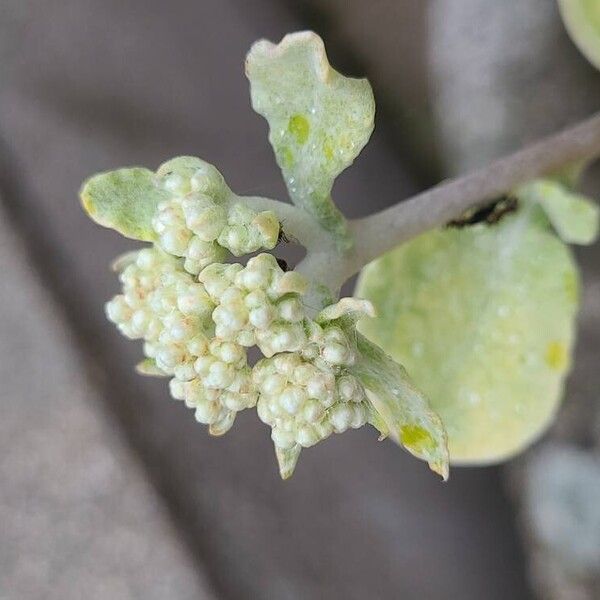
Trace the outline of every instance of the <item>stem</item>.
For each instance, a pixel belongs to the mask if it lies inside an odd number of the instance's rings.
[[[280,220],[283,229],[288,236],[296,240],[309,251],[320,251],[324,249],[330,250],[334,245],[331,234],[325,230],[304,210],[288,203],[268,198],[255,196],[236,196],[236,201],[240,200],[257,210],[272,210]]]
[[[258,210],[271,210],[277,215],[286,234],[301,243],[307,252],[305,258],[297,265],[296,270],[306,276],[310,283],[310,287],[304,299],[306,307],[310,314],[315,314],[338,297],[339,289],[344,281],[344,274],[346,270],[347,258],[340,253],[340,240],[314,220],[313,216],[303,209],[280,201],[262,197],[236,197]]]
[[[580,161],[589,161],[600,155],[600,112],[578,124],[465,176],[444,182],[430,189],[380,212],[351,222],[350,226],[355,238],[356,249],[347,265],[346,277],[351,276],[375,258],[413,237],[433,228],[438,227],[459,216],[474,205],[497,198],[524,182]]]

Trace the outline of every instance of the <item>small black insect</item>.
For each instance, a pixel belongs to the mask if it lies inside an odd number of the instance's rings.
[[[286,234],[282,226],[280,226],[278,236],[277,243],[288,243],[291,241],[290,240]]]
[[[479,223],[484,222],[491,225],[498,223],[504,215],[515,211],[518,206],[518,202],[516,198],[508,196],[499,199],[489,204],[471,209],[460,217],[447,223],[447,227],[458,228],[462,228]]]
[[[286,272],[290,270],[288,264],[284,259],[280,258],[276,258],[277,263],[282,270],[282,271]]]

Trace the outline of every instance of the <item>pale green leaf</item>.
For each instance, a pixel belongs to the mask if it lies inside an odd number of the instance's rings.
[[[293,201],[311,212],[329,230],[343,234],[343,219],[329,198],[335,178],[352,163],[368,140],[373,130],[375,106],[372,90],[367,80],[344,77],[329,66],[322,39],[311,31],[287,35],[277,46],[263,39],[252,46],[246,61],[246,73],[250,81],[252,107],[269,122],[269,138]]]
[[[496,225],[479,224],[462,229],[446,229],[429,232],[391,252],[367,266],[359,280],[357,294],[373,301],[379,316],[359,322],[359,329],[405,367],[413,380],[440,416],[448,434],[451,463],[482,464],[501,461],[522,450],[543,432],[552,421],[562,393],[564,379],[569,369],[574,336],[574,322],[578,304],[578,273],[568,248],[535,214],[535,207],[525,206],[515,214],[507,215]]]
[[[279,469],[280,475],[283,480],[289,479],[292,475],[294,471],[302,448],[297,444],[288,449],[283,449],[275,446],[275,451]]]
[[[600,69],[600,2],[597,0],[558,0],[561,14],[566,27],[571,37],[579,49],[594,66]]]
[[[559,236],[567,243],[586,245],[594,242],[598,235],[598,229],[600,210],[598,206],[583,196],[573,193],[561,184],[551,180],[537,180],[519,187],[515,192],[516,197],[525,202],[537,203],[541,207]]]
[[[383,437],[390,437],[415,456],[428,462],[431,469],[442,476],[445,481],[448,477],[448,458],[447,437],[441,420],[431,409],[426,399],[414,386],[405,369],[382,350],[362,335],[357,333],[357,345],[359,357],[350,370],[363,384],[372,407],[371,422],[380,432]]]
[[[83,184],[80,194],[82,205],[91,218],[100,225],[114,229],[126,237],[144,241],[152,241],[155,236],[152,226],[152,219],[160,202],[168,198],[168,193],[158,186],[155,175],[147,169],[138,167],[121,169],[94,175]]]

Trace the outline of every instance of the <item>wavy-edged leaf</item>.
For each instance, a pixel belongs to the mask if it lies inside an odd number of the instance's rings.
[[[82,205],[91,218],[100,225],[111,228],[129,238],[145,241],[152,241],[155,236],[152,226],[152,219],[160,202],[168,198],[168,193],[158,186],[153,171],[140,167],[133,167],[98,174],[91,177],[83,184],[80,194]]]
[[[329,230],[343,234],[344,221],[329,197],[335,177],[351,164],[368,140],[373,130],[375,106],[372,90],[367,80],[344,77],[329,65],[321,37],[311,32],[288,34],[278,45],[262,40],[253,45],[246,59],[246,73],[250,82],[252,105],[255,111],[265,117],[269,124],[269,138],[293,202],[308,209]]]
[[[461,229],[446,229],[429,232],[383,256],[363,269],[356,293],[373,301],[379,316],[359,322],[359,329],[405,367],[443,421],[448,434],[451,464],[483,464],[501,461],[520,451],[541,434],[552,421],[561,396],[565,376],[569,368],[574,335],[574,322],[578,304],[578,272],[568,248],[538,217],[536,207],[524,205],[517,213],[505,216],[497,225],[480,224]]]
[[[600,69],[600,3],[596,0],[558,0],[561,15],[569,34],[579,49],[584,55],[596,68]]]
[[[424,396],[415,388],[405,369],[382,350],[359,333],[356,339],[359,355],[358,362],[349,369],[361,382],[365,388],[372,407],[371,423],[385,437],[389,436],[416,457],[428,462],[431,469],[442,476],[445,481],[448,477],[449,463],[446,433],[441,420],[430,407]]]

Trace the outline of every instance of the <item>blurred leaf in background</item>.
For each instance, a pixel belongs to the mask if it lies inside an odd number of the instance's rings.
[[[594,66],[600,69],[600,2],[597,0],[558,0],[561,14],[566,27],[572,39],[579,49]]]

